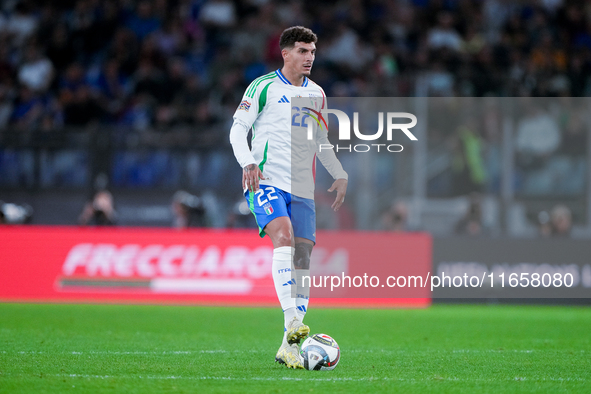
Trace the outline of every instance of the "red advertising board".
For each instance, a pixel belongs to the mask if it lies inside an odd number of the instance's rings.
[[[79,302],[115,302],[240,305],[278,305],[271,275],[273,247],[267,238],[261,239],[252,231],[147,229],[139,228],[93,228],[26,226],[0,226],[1,252],[0,259],[0,301]],[[356,232],[319,232],[311,263],[312,304],[359,307],[366,306],[424,306],[430,304],[430,289],[426,287],[409,287],[405,289],[384,285],[388,276],[425,275],[430,271],[432,256],[431,238],[425,234],[368,233]]]

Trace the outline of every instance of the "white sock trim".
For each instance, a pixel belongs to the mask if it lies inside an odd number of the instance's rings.
[[[306,287],[303,286],[304,282],[303,277],[305,276],[310,277],[310,269],[299,269],[294,272],[296,272],[296,276],[297,284],[295,289],[296,291],[296,304],[297,312],[299,317],[302,322],[306,314],[308,308],[310,292],[310,287],[307,279],[306,282]]]
[[[296,299],[292,297],[292,288],[295,284],[295,276],[292,278],[293,270],[293,257],[295,250],[295,248],[287,246],[283,247],[275,248],[273,252],[272,275],[276,291],[281,307],[284,311],[290,308],[296,308]]]

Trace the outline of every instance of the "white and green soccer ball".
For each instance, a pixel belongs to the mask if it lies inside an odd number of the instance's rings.
[[[315,334],[305,339],[301,347],[300,353],[303,359],[304,368],[308,370],[322,370],[326,371],[334,369],[338,363],[340,358],[340,349],[336,341],[328,335],[324,334]]]

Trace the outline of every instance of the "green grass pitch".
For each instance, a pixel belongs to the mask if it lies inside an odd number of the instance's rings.
[[[311,309],[306,319],[313,333],[322,332],[334,336],[342,349],[341,361],[333,372],[289,370],[273,362],[281,337],[282,313],[276,308],[237,308],[107,305],[0,304],[0,393],[87,392],[159,393],[164,392],[274,392],[278,393],[341,392],[469,393],[546,392],[591,392],[591,308],[569,307],[436,305],[426,309],[407,310]]]

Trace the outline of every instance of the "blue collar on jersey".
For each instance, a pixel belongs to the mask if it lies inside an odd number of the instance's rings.
[[[290,81],[283,75],[280,69],[277,69],[275,72],[279,79],[286,84],[291,85],[292,85]],[[302,85],[302,87],[307,87],[309,79],[308,78],[304,76],[304,81]]]

